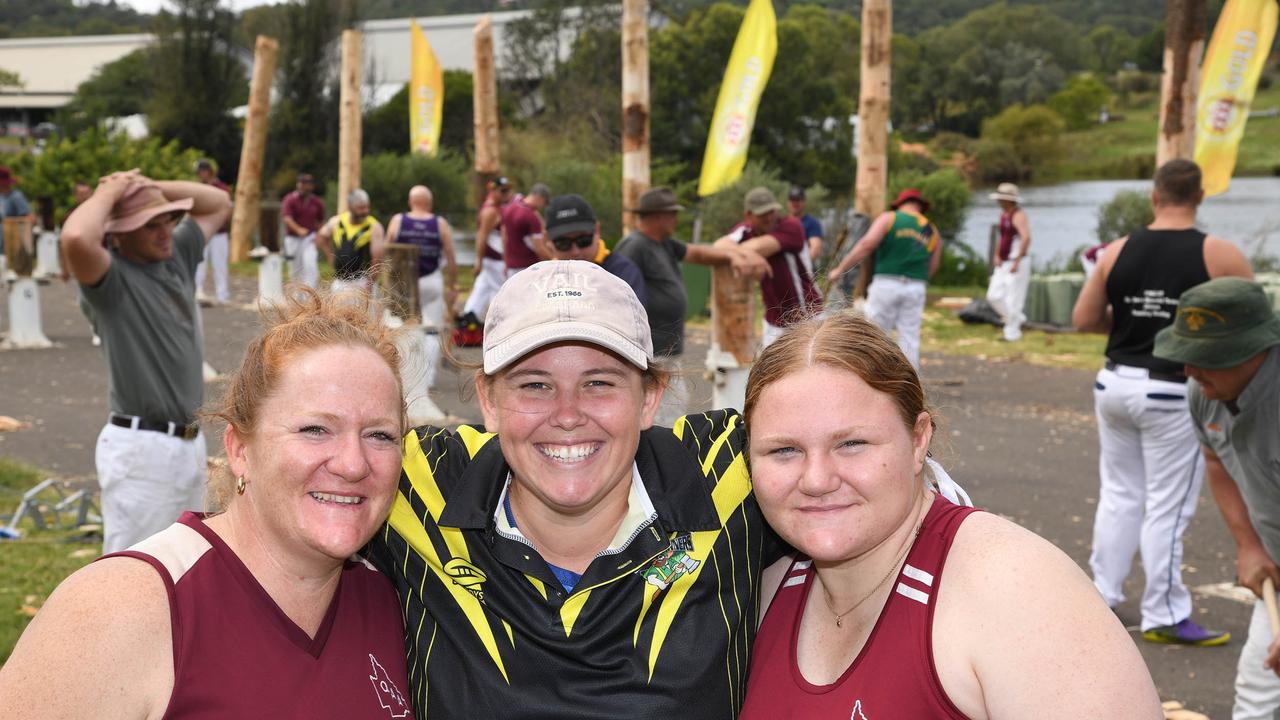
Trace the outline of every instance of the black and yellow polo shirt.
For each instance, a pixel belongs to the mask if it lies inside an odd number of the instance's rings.
[[[655,514],[623,548],[596,557],[572,592],[566,592],[532,546],[498,532],[494,516],[509,473],[496,436],[465,426],[455,432],[421,427],[407,438],[399,494],[386,528],[370,543],[369,556],[398,585],[406,627],[410,692],[417,718],[735,718],[742,702],[756,624],[760,572],[782,552],[755,503],[743,453],[744,435],[739,416],[730,410],[683,417],[673,430],[658,428],[642,432],[635,462]]]

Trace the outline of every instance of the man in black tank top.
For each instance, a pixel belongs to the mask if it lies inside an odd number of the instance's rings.
[[[1229,633],[1203,629],[1191,619],[1191,596],[1181,578],[1182,536],[1196,508],[1202,477],[1201,456],[1188,408],[1182,366],[1152,356],[1155,334],[1172,323],[1181,292],[1212,278],[1229,275],[1252,278],[1251,265],[1236,246],[1195,228],[1196,210],[1203,198],[1200,168],[1187,159],[1170,160],[1157,171],[1152,198],[1155,219],[1150,226],[1108,245],[1082,290],[1072,314],[1077,331],[1108,333],[1105,367],[1098,374],[1094,390],[1100,449],[1100,491],[1090,563],[1097,589],[1113,608],[1123,601],[1122,586],[1137,550],[1141,553],[1146,582],[1141,604],[1143,638],[1152,642],[1218,646],[1230,640]]]

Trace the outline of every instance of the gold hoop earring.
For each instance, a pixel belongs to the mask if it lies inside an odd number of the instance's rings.
[[[237,495],[243,495],[245,491],[246,487],[246,483],[243,474],[237,477],[235,489]]]

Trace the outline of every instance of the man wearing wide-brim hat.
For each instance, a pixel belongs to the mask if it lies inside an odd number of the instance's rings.
[[[659,187],[642,193],[636,207],[628,209],[634,216],[634,229],[614,249],[615,254],[626,257],[640,269],[647,292],[643,301],[648,317],[655,353],[661,363],[671,369],[678,369],[684,346],[685,321],[687,312],[687,293],[680,265],[681,261],[713,266],[731,265],[737,274],[758,277],[769,271],[768,262],[759,254],[737,247],[720,247],[702,244],[687,244],[674,238],[680,212],[686,209],[669,188]],[[687,412],[687,390],[681,374],[676,373],[663,396],[655,422],[668,427]]]
[[[1195,286],[1182,294],[1174,323],[1157,334],[1153,354],[1185,366],[1189,405],[1206,464],[1206,478],[1237,546],[1237,579],[1258,597],[1238,667],[1234,718],[1271,718],[1280,705],[1280,679],[1276,676],[1280,645],[1273,643],[1261,586],[1267,577],[1280,586],[1280,503],[1280,322],[1262,286],[1241,278],[1224,277]]]
[[[935,227],[926,217],[930,204],[917,188],[907,188],[902,191],[891,205],[891,210],[880,215],[853,248],[827,276],[831,282],[874,254],[874,274],[867,293],[866,315],[887,333],[896,333],[897,343],[913,366],[920,369],[920,331],[928,281],[938,269],[941,257],[941,242]]]
[[[1021,328],[1026,319],[1023,311],[1030,280],[1031,270],[1030,261],[1026,258],[1031,238],[1031,234],[1026,212],[1022,209],[1018,185],[1006,182],[998,185],[995,192],[990,194],[990,198],[998,202],[1002,211],[998,222],[999,236],[993,270],[986,298],[1003,320],[1003,339],[1010,342],[1020,340],[1022,335]]]
[[[104,552],[120,551],[171,525],[182,511],[204,509],[207,455],[205,441],[194,416],[203,401],[203,343],[195,296],[194,277],[206,240],[223,226],[232,208],[228,193],[212,185],[180,181],[154,182],[134,170],[105,176],[92,196],[73,211],[65,221],[61,239],[71,274],[76,278],[107,360],[110,415],[99,437],[95,454],[104,526]],[[102,244],[106,234],[114,239],[110,251]]]

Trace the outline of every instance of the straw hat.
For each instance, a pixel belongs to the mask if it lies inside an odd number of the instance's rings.
[[[1002,200],[1017,203],[1021,202],[1018,185],[1006,182],[998,185],[995,192],[988,195],[991,199],[999,201]]]

